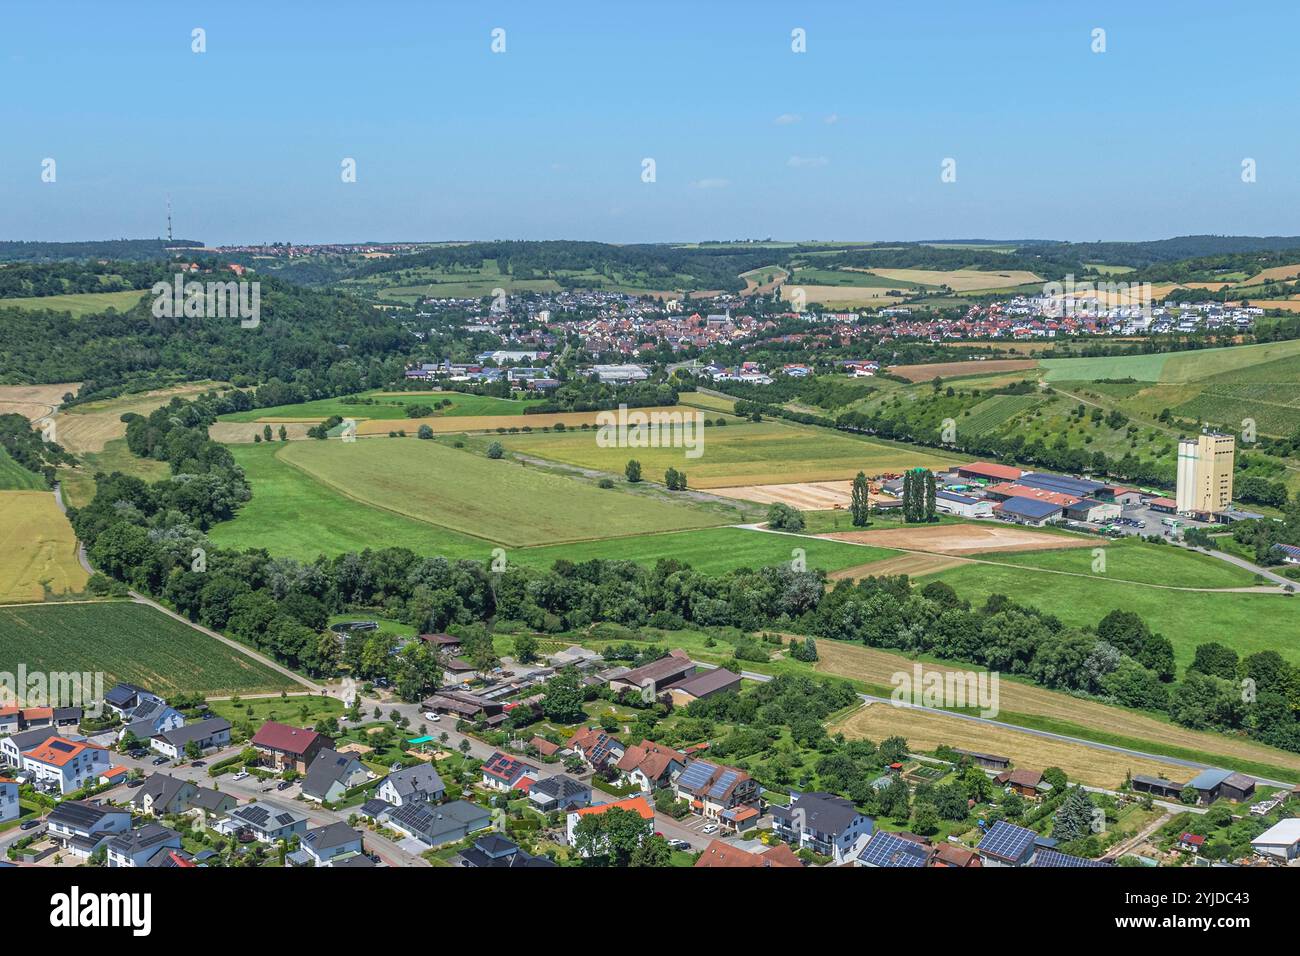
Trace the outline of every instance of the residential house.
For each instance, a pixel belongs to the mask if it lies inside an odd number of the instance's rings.
[[[106,865],[111,868],[137,868],[149,866],[155,857],[165,857],[168,852],[181,849],[181,837],[177,832],[157,823],[150,822],[139,828],[122,832],[108,840]]]
[[[497,833],[492,833],[476,839],[472,846],[459,854],[461,865],[465,867],[482,868],[545,868],[557,866],[552,860],[545,856],[535,856],[523,850],[512,841]]]
[[[60,735],[52,728],[40,728],[32,730],[15,733],[5,737],[0,737],[0,757],[8,765],[21,770],[23,766],[23,753],[46,742],[46,741]]]
[[[445,785],[432,763],[422,763],[393,772],[386,777],[377,790],[378,797],[387,804],[394,806],[402,806],[411,803],[439,803],[445,798]]]
[[[484,807],[461,800],[434,806],[420,803],[410,802],[391,810],[385,825],[430,847],[434,847],[461,840],[470,834],[488,828],[492,822],[491,812]]]
[[[196,788],[195,793],[191,796],[189,810],[201,814],[203,818],[225,816],[237,806],[238,802],[235,797],[212,788]]]
[[[312,730],[295,727],[273,721],[266,721],[251,739],[251,744],[262,756],[263,762],[277,770],[295,770],[305,773],[321,750],[329,744],[329,739]]]
[[[341,857],[363,853],[363,834],[342,822],[335,822],[308,830],[301,836],[299,853],[304,854],[312,867],[330,866]]]
[[[212,717],[157,734],[150,739],[150,748],[174,760],[184,756],[188,747],[193,743],[201,753],[223,748],[230,744],[231,724],[226,719],[219,717]]]
[[[191,800],[198,788],[191,782],[161,773],[154,773],[136,791],[131,803],[136,811],[147,816],[160,816],[186,812],[191,806]]]
[[[673,788],[678,799],[687,800],[693,811],[736,829],[745,829],[737,824],[752,823],[749,819],[736,819],[737,812],[724,816],[727,811],[738,811],[742,808],[749,809],[757,817],[761,793],[760,785],[744,771],[700,759],[690,761],[673,782]]]
[[[591,802],[592,792],[590,787],[567,775],[559,774],[536,782],[530,787],[528,799],[533,807],[543,813],[566,811],[576,808],[588,806]]]
[[[568,845],[575,846],[576,826],[586,816],[603,814],[615,809],[639,814],[645,822],[645,836],[650,835],[653,830],[654,820],[654,810],[644,797],[638,796],[609,803],[590,806],[571,811],[567,814],[566,829]]]
[[[942,842],[932,847],[928,864],[932,868],[983,868],[983,862],[977,852],[957,844],[946,842]]]
[[[138,707],[143,703],[149,701],[164,701],[161,697],[132,684],[118,683],[105,694],[104,703],[110,710],[124,721],[129,721]]]
[[[782,844],[754,853],[714,838],[701,853],[694,864],[695,868],[802,868],[803,864],[788,845]]]
[[[134,710],[129,721],[124,723],[116,736],[119,741],[126,739],[129,734],[139,741],[147,741],[155,735],[181,727],[184,723],[184,717],[179,711],[157,698],[151,698],[144,701]]]
[[[687,759],[685,755],[674,749],[643,739],[640,744],[627,747],[616,766],[627,782],[637,785],[642,791],[648,793],[656,789],[671,785],[673,780],[685,767]]]
[[[18,818],[21,814],[18,785],[15,781],[9,778],[0,778],[0,823],[7,822]]]
[[[1034,831],[1003,821],[997,821],[985,832],[978,845],[979,852],[987,866],[1014,867],[1024,866],[1030,862],[1036,852],[1038,835]]]
[[[98,777],[109,765],[108,750],[82,742],[75,742],[59,736],[53,736],[37,746],[22,752],[22,770],[36,783],[42,783],[66,795],[96,782]]]
[[[1114,865],[1106,861],[1072,856],[1052,849],[1040,848],[1029,865],[1036,868],[1067,868],[1090,867],[1109,867]]]
[[[338,802],[348,790],[364,783],[370,779],[370,774],[355,754],[344,754],[327,747],[322,747],[311,764],[301,786],[301,794],[308,799],[318,802]]]
[[[217,821],[214,829],[223,834],[249,833],[260,842],[268,843],[283,839],[288,841],[293,835],[305,833],[308,817],[302,811],[271,802],[261,800],[233,808],[222,820]]]
[[[472,721],[489,718],[503,713],[504,709],[503,703],[464,691],[448,690],[433,696],[422,704],[424,710],[440,714],[450,714],[460,719]]]
[[[617,763],[625,753],[625,746],[614,737],[597,727],[580,728],[567,742],[566,747],[581,758],[585,764],[596,770],[600,770],[611,763]]]
[[[788,806],[775,805],[770,808],[774,831],[779,837],[801,849],[806,848],[822,856],[831,857],[837,865],[850,861],[875,830],[874,820],[858,811],[850,800],[823,792],[810,792],[796,795]]]
[[[492,754],[481,766],[482,784],[488,788],[501,791],[526,790],[542,776],[539,769],[517,758],[498,751]]]
[[[126,809],[82,801],[64,801],[51,810],[47,817],[48,835],[59,845],[72,855],[85,860],[102,844],[115,835],[130,829],[132,820],[130,812]]]

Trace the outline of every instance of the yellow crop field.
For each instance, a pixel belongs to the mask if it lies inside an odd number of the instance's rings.
[[[885,269],[876,268],[871,270],[873,274],[900,282],[949,287],[955,292],[1008,287],[1043,281],[1036,273],[1023,270],[989,271],[963,269],[957,270]]]
[[[77,561],[75,537],[71,526],[59,509],[51,491],[2,491],[0,495],[0,527],[5,528],[5,545],[0,551],[0,603],[38,602],[44,600],[46,585],[53,594],[74,593],[84,590],[88,576]]]

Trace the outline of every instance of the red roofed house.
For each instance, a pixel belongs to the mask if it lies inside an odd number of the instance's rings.
[[[624,745],[615,738],[597,727],[588,727],[577,730],[567,743],[567,748],[578,754],[586,764],[597,770],[601,769],[612,761],[616,762],[621,759],[625,751]]]
[[[726,868],[802,868],[803,864],[788,844],[782,843],[758,853],[752,853],[714,838],[697,859],[694,866],[701,868],[717,867]]]
[[[638,796],[610,803],[584,807],[568,813],[566,830],[570,847],[574,845],[576,825],[585,816],[605,813],[613,809],[638,813],[645,820],[647,837],[652,833],[654,821],[654,810],[644,797]]]
[[[109,767],[108,750],[81,742],[74,742],[58,736],[52,736],[40,744],[22,753],[23,770],[36,781],[45,781],[57,784],[62,795],[81,789],[86,784],[96,782],[100,773]]]
[[[670,785],[674,777],[684,768],[687,757],[678,751],[644,739],[641,744],[629,746],[617,763],[617,768],[628,782],[636,784],[643,792],[650,792],[658,788]]]
[[[273,721],[266,721],[252,738],[251,743],[267,760],[269,764],[278,770],[291,769],[305,773],[321,749],[329,743],[328,738],[312,730],[290,726]]]
[[[1176,845],[1181,849],[1194,853],[1198,853],[1202,848],[1206,840],[1205,836],[1185,832],[1180,835]]]

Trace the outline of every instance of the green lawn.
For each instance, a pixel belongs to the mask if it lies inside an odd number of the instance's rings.
[[[0,607],[0,671],[16,672],[20,662],[30,671],[102,672],[105,691],[120,680],[137,684],[163,695],[186,691],[219,694],[275,691],[299,686],[278,673],[190,627],[144,605],[126,602]]]
[[[1133,378],[1143,382],[1195,382],[1232,372],[1243,371],[1253,366],[1300,354],[1300,339],[1281,342],[1179,352],[1097,358],[1059,359],[1044,359],[1041,364],[1047,371],[1046,380],[1050,382],[1079,381],[1103,378]]]
[[[311,727],[324,717],[341,717],[345,711],[341,700],[311,695],[254,699],[241,698],[238,703],[227,700],[210,701],[208,706],[213,713],[234,723],[248,721],[257,726],[269,720],[296,726]],[[248,712],[251,708],[251,718]]]
[[[1094,549],[1083,548],[1033,552],[977,554],[972,556],[986,560],[1035,568],[1095,575],[1101,578],[1188,588],[1227,588],[1248,587],[1261,583],[1253,573],[1219,559],[1173,546],[1164,546],[1125,540],[1098,539],[1097,546],[1102,552],[1104,570],[1094,570]]]
[[[709,575],[744,567],[754,568],[791,563],[796,548],[803,550],[807,569],[832,571],[855,566],[897,554],[891,550],[812,538],[798,538],[732,528],[717,528],[700,530],[522,549],[512,552],[509,559],[527,566],[548,568],[558,559],[576,562],[595,559],[618,559],[650,564],[661,558],[676,558]]]
[[[60,468],[59,475],[67,504],[76,507],[84,507],[92,501],[97,487],[93,476],[99,472],[110,474],[117,472],[137,477],[151,484],[170,476],[170,468],[166,462],[136,456],[130,452],[124,438],[107,441],[102,451],[83,455],[84,462],[80,468]]]
[[[1190,664],[1197,644],[1216,641],[1231,647],[1243,656],[1263,650],[1275,650],[1292,661],[1300,664],[1300,648],[1294,638],[1300,631],[1300,599],[1272,594],[1194,592],[1172,590],[1119,581],[1110,576],[1078,577],[1044,573],[1034,570],[971,563],[922,578],[944,580],[963,598],[980,605],[992,593],[1004,594],[1019,603],[1040,608],[1072,626],[1092,626],[1113,609],[1131,610],[1141,615],[1151,628],[1171,640],[1179,666]]]

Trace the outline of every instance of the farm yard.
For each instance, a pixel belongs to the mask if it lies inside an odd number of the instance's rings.
[[[47,593],[55,596],[80,593],[84,590],[88,576],[77,561],[77,544],[71,525],[59,509],[51,491],[0,491],[0,528],[4,529],[5,546],[0,552],[0,603],[37,602],[45,600]]]
[[[105,689],[120,681],[135,683],[165,695],[181,692],[212,694],[271,692],[298,687],[293,681],[192,628],[145,605],[129,602],[47,604],[42,606],[0,608],[0,669],[15,673],[20,662],[30,671],[103,672]]]
[[[683,448],[599,448],[592,433],[575,432],[501,436],[500,441],[509,451],[621,476],[628,459],[639,459],[648,478],[658,481],[668,467],[687,470],[690,488],[707,489],[741,486],[851,480],[860,470],[868,474],[897,473],[914,466],[941,467],[951,463],[949,459],[921,449],[884,443],[830,431],[769,421],[707,428],[704,432],[703,454],[697,459],[686,459]]]

